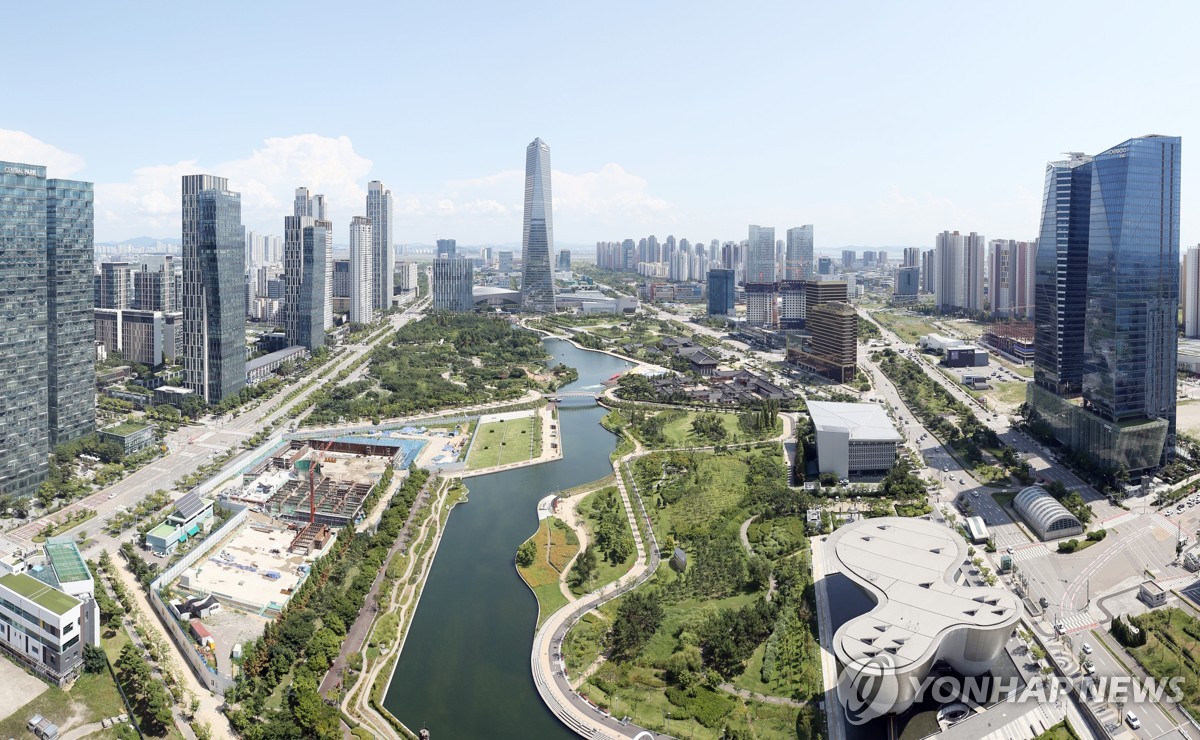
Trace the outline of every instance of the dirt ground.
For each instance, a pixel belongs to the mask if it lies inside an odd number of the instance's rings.
[[[28,674],[19,667],[4,658],[0,658],[0,715],[0,720],[6,719],[37,697],[48,688],[46,683]]]

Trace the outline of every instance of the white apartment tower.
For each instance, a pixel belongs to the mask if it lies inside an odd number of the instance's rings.
[[[375,304],[374,297],[375,280],[373,224],[369,217],[356,216],[352,219],[350,229],[350,321],[364,324],[373,321]]]
[[[1184,254],[1183,265],[1181,273],[1181,285],[1180,302],[1183,310],[1184,326],[1184,336],[1188,338],[1200,338],[1200,246],[1187,247]]]
[[[982,311],[985,305],[984,282],[986,269],[984,236],[972,232],[968,235],[948,231],[937,234],[932,277],[934,285],[935,305],[942,311]]]

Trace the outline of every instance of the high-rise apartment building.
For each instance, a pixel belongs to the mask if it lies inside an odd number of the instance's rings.
[[[372,244],[371,264],[373,277],[373,303],[375,311],[387,311],[391,306],[394,276],[393,233],[393,200],[391,194],[380,181],[371,181],[368,185],[366,205],[366,217],[370,219]]]
[[[350,229],[350,321],[365,324],[373,321],[375,305],[374,294],[376,283],[374,265],[375,244],[372,219],[368,217],[357,216],[352,219]]]
[[[468,312],[474,309],[472,294],[473,280],[473,261],[463,258],[436,258],[433,263],[432,305],[434,309],[458,312]]]
[[[240,194],[229,190],[226,178],[208,175],[190,175],[182,178],[183,345],[184,385],[207,403],[214,404],[239,392],[245,385],[246,348],[243,288],[245,235],[241,220]]]
[[[133,309],[152,311],[177,312],[181,311],[181,278],[177,268],[178,260],[170,255],[164,255],[144,262],[133,272],[134,292]]]
[[[334,298],[342,298],[349,299],[351,292],[351,284],[350,259],[335,259],[333,262],[334,269],[333,288],[332,292]]]
[[[904,247],[902,266],[909,267],[920,267],[921,251],[919,247]]]
[[[932,274],[934,285],[935,304],[940,311],[980,311],[984,310],[985,240],[983,236],[972,232],[968,235],[947,231],[937,235]]]
[[[333,298],[332,292],[333,282],[333,224],[329,219],[327,199],[324,194],[318,194],[313,197],[313,215],[317,226],[324,227],[326,240],[325,249],[325,275],[324,284],[325,292],[323,306],[324,310],[323,323],[323,330],[327,330],[333,327],[334,323]]]
[[[94,430],[93,271],[93,193],[91,183],[46,178],[44,166],[0,161],[0,289],[0,315],[5,318],[0,333],[0,429],[0,494],[28,496],[46,479],[51,445],[71,440]]]
[[[777,318],[776,299],[776,268],[774,228],[750,225],[748,229],[748,238],[745,273],[746,321],[753,326],[774,327]]]
[[[398,263],[396,275],[397,287],[401,292],[417,291],[419,282],[418,277],[419,269],[418,264],[409,260]]]
[[[848,269],[853,267],[856,259],[856,250],[843,250],[841,260],[843,268]]]
[[[550,150],[548,145],[538,137],[527,146],[526,157],[523,228],[522,241],[522,281],[521,290],[522,306],[524,310],[539,313],[553,313],[555,309],[555,289],[550,256],[553,250],[553,229]]]
[[[1010,240],[991,240],[988,279],[988,299],[992,314],[998,318],[1033,318],[1036,243]]]
[[[1200,338],[1200,246],[1194,246],[1187,249],[1184,256],[1180,283],[1181,291],[1181,300],[1184,323],[1184,336],[1188,338]]]
[[[436,239],[436,258],[443,259],[453,259],[457,257],[456,250],[456,239]]]
[[[1133,474],[1149,472],[1173,459],[1175,428],[1176,329],[1179,281],[1180,138],[1152,135],[1127,140],[1091,158],[1081,155],[1047,166],[1045,202],[1037,271],[1035,382],[1029,386],[1028,401],[1041,418],[1049,423],[1059,441],[1114,472],[1121,469]],[[1062,343],[1081,324],[1082,355],[1075,388],[1076,366]],[[1083,305],[1082,317],[1063,315],[1072,299]],[[1043,295],[1060,299],[1053,314],[1042,306]],[[1041,346],[1043,338],[1056,340],[1051,353]]]
[[[101,263],[98,278],[98,287],[95,298],[95,307],[99,308],[120,309],[130,308],[133,289],[131,278],[131,266],[129,262],[121,261],[107,261]]]
[[[790,228],[786,232],[787,239],[786,244],[784,279],[790,281],[811,280],[813,276],[813,253],[814,241],[813,224]]]
[[[709,315],[733,315],[735,310],[735,270],[714,268],[709,270],[707,276],[707,310]]]

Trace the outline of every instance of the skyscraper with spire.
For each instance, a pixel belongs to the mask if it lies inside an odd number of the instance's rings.
[[[551,255],[553,248],[553,230],[550,147],[538,137],[527,146],[526,159],[522,245],[522,274],[521,297],[524,310],[539,313],[551,313],[555,311],[555,297]]]

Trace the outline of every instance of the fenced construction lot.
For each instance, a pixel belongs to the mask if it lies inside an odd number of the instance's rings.
[[[467,460],[467,468],[471,470],[526,461],[541,454],[540,426],[541,420],[534,409],[481,416]]]

